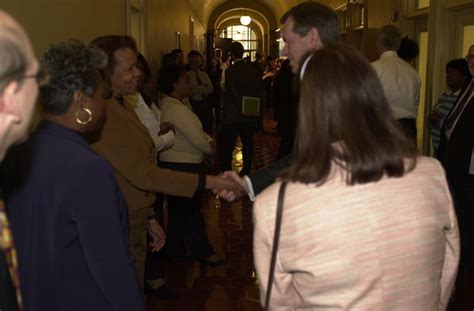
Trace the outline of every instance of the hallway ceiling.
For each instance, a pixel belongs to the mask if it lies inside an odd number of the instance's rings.
[[[222,4],[226,2],[235,2],[235,7],[237,8],[244,7],[246,0],[187,0],[192,2],[195,8],[202,8],[205,21],[206,21],[214,10]],[[280,18],[288,9],[297,4],[303,2],[302,0],[251,0],[249,1],[261,2],[271,10],[275,16],[276,20],[279,20]],[[335,0],[320,0],[315,2],[320,2],[326,4],[333,2]]]

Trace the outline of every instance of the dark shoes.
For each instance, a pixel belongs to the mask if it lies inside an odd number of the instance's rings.
[[[166,299],[164,300],[173,299],[178,299],[180,296],[179,292],[175,291],[176,290],[170,289],[166,284],[156,289],[153,289],[149,288],[145,290],[146,295],[150,295],[160,299]]]

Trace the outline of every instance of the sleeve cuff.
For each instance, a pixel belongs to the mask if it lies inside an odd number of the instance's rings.
[[[159,151],[169,149],[174,143],[175,136],[174,132],[170,130],[170,131],[165,134],[159,136],[158,138],[162,138],[161,139],[159,147],[157,144],[157,150]]]
[[[243,177],[246,183],[249,190],[248,195],[250,199],[252,202],[256,199],[254,191],[250,178],[247,176],[245,176]]]

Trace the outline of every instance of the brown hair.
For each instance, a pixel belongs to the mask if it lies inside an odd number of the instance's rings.
[[[376,74],[364,56],[351,47],[341,44],[328,46],[313,53],[306,67],[301,84],[297,131],[295,144],[296,160],[282,176],[287,179],[298,182],[323,184],[328,178],[333,163],[343,166],[347,172],[347,183],[352,185],[378,181],[386,174],[390,177],[402,177],[406,171],[404,160],[411,159],[408,171],[416,165],[416,148],[406,137],[392,114],[386,101],[382,87]]]
[[[106,54],[108,59],[108,64],[106,70],[106,72],[110,74],[115,64],[114,52],[122,48],[128,48],[132,50],[138,54],[137,46],[135,40],[131,36],[121,35],[105,35],[107,36],[102,36],[95,39],[91,41],[91,44],[96,46],[103,50]]]
[[[314,2],[305,2],[293,7],[282,16],[280,23],[283,24],[290,16],[294,21],[294,23],[292,31],[303,37],[307,35],[312,28],[317,28],[322,44],[325,45],[333,43],[340,39],[340,34],[338,21],[336,12],[330,8],[322,4]]]

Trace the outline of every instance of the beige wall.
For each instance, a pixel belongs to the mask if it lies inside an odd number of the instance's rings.
[[[126,34],[126,12],[125,0],[8,0],[1,0],[0,7],[12,15],[22,23],[31,38],[37,56],[40,57],[52,43],[58,42],[70,38],[76,38],[87,42],[99,35],[108,34]]]
[[[192,49],[205,50],[204,39],[205,29],[202,22],[197,15],[203,16],[199,13],[198,8],[190,7],[190,2],[183,0],[147,0],[147,55],[151,66],[154,70],[159,66],[162,56],[167,53],[176,48],[176,32],[181,32],[181,48],[186,55]],[[192,16],[194,20],[194,35],[190,33],[190,19]],[[191,46],[191,36],[194,36],[194,46]]]
[[[23,24],[31,39],[37,56],[40,57],[52,43],[58,42],[70,38],[75,38],[88,42],[99,35],[110,34],[127,34],[126,0],[1,0],[1,8],[11,14]],[[163,54],[175,48],[175,34],[178,30],[181,34],[181,47],[186,53],[192,48],[198,48],[198,41],[203,42],[205,30],[201,19],[203,15],[201,0],[147,0],[146,15],[147,55],[154,70]],[[190,21],[191,15],[194,19],[194,47],[191,46]]]

